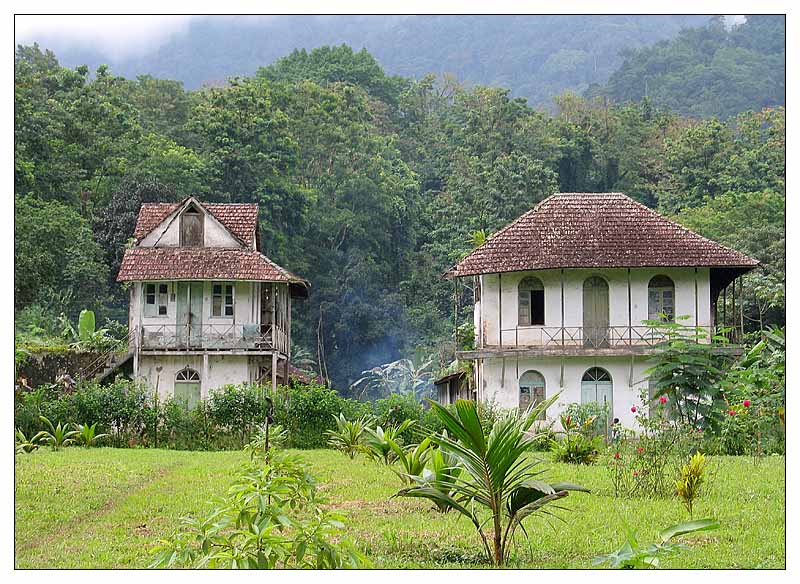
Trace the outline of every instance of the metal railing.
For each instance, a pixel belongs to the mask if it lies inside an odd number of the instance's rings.
[[[273,350],[288,353],[288,334],[276,325],[242,324],[218,324],[186,325],[164,324],[162,325],[140,325],[138,348],[145,350]]]
[[[667,335],[663,328],[641,325],[642,326],[574,327],[526,327],[501,330],[501,346],[506,347],[575,347],[598,348],[633,347],[652,347],[666,340]],[[712,336],[720,333],[721,329],[713,326],[686,328],[679,333],[689,339],[695,339],[699,342],[710,342]],[[723,333],[730,343],[741,340],[738,329],[726,329]]]

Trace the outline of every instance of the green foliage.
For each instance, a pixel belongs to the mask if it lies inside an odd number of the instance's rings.
[[[410,445],[405,448],[389,437],[388,441],[391,448],[394,452],[396,459],[400,464],[402,471],[393,470],[400,478],[404,483],[411,484],[421,476],[430,456],[431,448],[430,438],[426,438],[416,445]]]
[[[706,481],[706,460],[704,454],[697,452],[692,455],[687,464],[683,465],[680,470],[680,475],[675,481],[676,493],[683,503],[687,510],[691,519],[693,516],[693,509],[694,501],[700,496],[703,486]]]
[[[266,406],[265,395],[262,388],[256,385],[243,384],[223,386],[211,392],[207,402],[208,414],[212,423],[224,430],[235,434],[239,434],[242,448],[247,442],[248,437],[258,426],[263,424],[266,417]]]
[[[551,450],[554,461],[574,464],[584,464],[588,465],[593,464],[599,455],[603,444],[603,439],[599,436],[589,437],[579,432],[567,432],[565,436],[561,439],[553,439],[551,443]]]
[[[635,532],[626,526],[626,541],[618,550],[610,554],[595,557],[592,562],[593,565],[609,564],[611,568],[630,569],[637,569],[658,568],[662,557],[674,555],[687,548],[684,544],[672,543],[671,540],[678,536],[703,531],[717,529],[721,526],[718,521],[711,519],[703,519],[674,525],[660,532],[660,542],[644,546],[638,542]]]
[[[337,426],[335,430],[329,430],[326,432],[328,436],[328,445],[335,449],[343,452],[352,460],[358,452],[362,451],[362,439],[367,428],[375,420],[370,416],[364,416],[352,421],[346,419],[342,412],[335,419]]]
[[[315,480],[300,457],[274,451],[269,457],[266,466],[254,461],[245,466],[225,496],[218,501],[210,512],[198,518],[186,517],[180,529],[169,539],[160,540],[153,550],[153,560],[150,567],[233,568],[267,569],[274,568],[301,568],[322,569],[367,567],[369,562],[347,543],[340,541],[340,533],[344,526],[341,516],[323,510],[324,500],[318,495]]]
[[[727,363],[727,358],[715,351],[715,343],[724,342],[722,338],[715,338],[708,342],[707,333],[676,323],[659,323],[653,322],[649,324],[655,327],[664,338],[655,348],[652,359],[654,365],[646,371],[651,386],[654,390],[653,398],[667,396],[673,407],[674,414],[680,423],[689,425],[692,429],[711,429],[720,418],[719,413],[724,405],[720,385]]]
[[[372,459],[387,465],[391,464],[397,456],[396,448],[403,444],[401,434],[415,423],[413,420],[405,420],[397,426],[389,426],[384,430],[380,425],[373,429],[368,427],[364,429],[363,444],[364,452]]]
[[[96,445],[98,440],[109,436],[109,434],[101,433],[96,432],[97,421],[93,425],[84,424],[75,424],[76,435],[77,437],[76,442],[86,447],[91,447]]]
[[[681,30],[676,38],[626,53],[624,63],[609,79],[605,92],[617,101],[638,100],[646,96],[658,105],[668,107],[685,115],[730,117],[741,111],[784,104],[785,48],[785,18],[781,15],[748,15],[746,23],[728,29],[720,19],[714,19],[706,27]]]
[[[567,483],[548,484],[537,478],[543,471],[535,469],[541,461],[524,457],[532,450],[530,430],[539,414],[556,401],[557,394],[532,408],[520,418],[510,414],[497,421],[487,435],[482,428],[474,401],[457,400],[455,415],[437,403],[430,403],[446,426],[449,435],[432,435],[429,440],[442,450],[457,459],[463,469],[451,484],[430,486],[421,478],[418,485],[399,491],[398,496],[426,498],[453,509],[470,519],[480,537],[488,560],[502,567],[508,558],[517,528],[522,527],[523,519],[535,513],[549,513],[543,507],[568,495],[568,491],[587,491],[582,487]],[[487,536],[476,505],[491,514],[491,530]]]
[[[39,446],[36,440],[27,438],[21,430],[15,428],[15,454],[30,453],[38,449]]]
[[[421,474],[421,481],[417,479],[419,483],[432,490],[440,492],[438,497],[431,497],[437,509],[440,513],[446,513],[452,509],[448,501],[456,496],[456,482],[462,469],[456,456],[438,447],[431,447],[429,451],[430,455],[427,464]],[[441,436],[447,437],[447,433],[444,429]]]
[[[95,315],[93,311],[84,309],[80,312],[78,326],[78,334],[80,342],[88,342],[93,336],[95,332]]]
[[[54,426],[50,420],[44,416],[40,416],[40,419],[48,428],[39,432],[30,441],[34,443],[39,442],[50,445],[53,450],[68,446],[76,442],[75,437],[80,433],[75,430],[68,430],[68,426],[64,425],[60,422]]]

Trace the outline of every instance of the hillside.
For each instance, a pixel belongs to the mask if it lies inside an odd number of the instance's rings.
[[[654,105],[669,108],[684,115],[729,118],[744,110],[785,105],[785,18],[781,16],[750,16],[745,24],[728,29],[718,20],[713,20],[708,26],[681,31],[676,38],[627,52],[624,63],[610,78],[605,88],[592,87],[587,95],[605,95],[616,101],[637,101],[646,95]]]
[[[114,73],[130,78],[145,74],[158,78],[181,80],[187,89],[196,89],[205,84],[219,85],[233,75],[252,75],[260,67],[271,63],[295,49],[346,43],[357,50],[364,47],[375,57],[389,75],[419,78],[428,73],[450,73],[466,83],[512,88],[512,95],[527,97],[531,105],[552,108],[551,98],[566,90],[581,93],[594,83],[604,83],[622,62],[621,51],[643,47],[675,37],[682,28],[705,25],[708,16],[541,16],[311,16],[207,18],[192,21],[186,33],[176,35],[165,44],[140,56],[116,59],[89,49],[59,44],[55,39],[35,39],[41,46],[55,50],[62,64],[71,67],[87,64],[92,71],[101,63],[109,64]]]

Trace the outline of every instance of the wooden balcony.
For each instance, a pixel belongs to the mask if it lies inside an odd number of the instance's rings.
[[[655,347],[666,339],[663,329],[649,326],[569,327],[549,327],[541,326],[501,330],[501,343],[494,345],[485,345],[474,350],[457,352],[457,358],[466,360],[492,357],[537,356],[609,356],[647,354],[652,352]],[[709,343],[712,336],[721,332],[714,327],[698,327],[698,329],[688,329],[683,332],[685,338]],[[741,348],[736,344],[741,338],[739,330],[727,329],[724,335],[731,344],[714,349],[729,352],[741,352]]]
[[[207,352],[212,351],[240,353],[259,352],[277,352],[289,354],[289,341],[287,333],[282,329],[274,325],[262,326],[258,324],[239,324],[219,325],[215,324],[187,325],[166,324],[162,325],[141,325],[133,341],[140,351],[151,353],[172,352]]]

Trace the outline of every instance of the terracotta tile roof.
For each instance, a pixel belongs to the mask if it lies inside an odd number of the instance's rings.
[[[199,203],[238,238],[249,244],[257,225],[258,213],[258,204],[240,203],[219,204],[211,203]],[[171,213],[184,204],[185,200],[178,203],[145,203],[141,206],[133,236],[138,242],[164,221]]]
[[[117,278],[118,281],[191,280],[229,280],[274,281],[296,283],[308,285],[306,281],[278,265],[257,251],[227,248],[147,247],[126,249]]]
[[[759,264],[757,260],[696,234],[621,193],[558,193],[546,199],[516,220],[493,235],[483,244],[450,269],[444,276],[453,277],[479,274],[556,268],[607,267],[731,267],[751,268]]]

